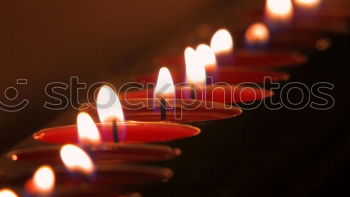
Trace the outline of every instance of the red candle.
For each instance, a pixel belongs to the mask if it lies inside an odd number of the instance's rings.
[[[285,81],[289,79],[289,74],[282,72],[264,70],[250,69],[239,67],[224,67],[219,69],[215,72],[207,73],[207,77],[211,77],[214,83],[223,82],[231,84],[236,84],[248,82],[255,83],[260,83],[264,82],[268,77],[272,81]],[[145,83],[149,83],[154,82],[156,78],[156,74],[144,74],[146,75],[141,75],[134,78],[134,80],[140,82]],[[186,80],[185,71],[181,70],[176,72],[172,72],[172,76],[174,81],[174,83],[178,84],[183,82]],[[249,61],[254,61],[254,58],[250,58],[246,57],[247,65]],[[263,68],[263,63],[255,66],[262,66]],[[250,53],[247,53],[248,57]],[[263,54],[259,54],[262,56],[263,58]],[[275,61],[278,61],[277,57]]]
[[[298,65],[305,63],[307,59],[305,56],[297,52],[277,51],[256,51],[236,50],[232,55],[228,57],[229,61],[228,65],[223,65],[223,67],[229,66],[240,67],[282,67]],[[184,65],[183,56],[171,56],[169,57],[157,58],[154,60],[156,64],[177,65]],[[264,75],[269,74],[267,71]],[[241,82],[245,82],[242,79]],[[245,74],[244,72],[240,74]]]
[[[118,122],[118,135],[122,143],[143,143],[162,142],[176,140],[183,138],[193,137],[200,133],[200,129],[191,126],[178,124],[174,123],[158,122],[137,122],[130,121],[126,122]],[[37,140],[41,142],[57,144],[66,144],[68,143],[79,144],[80,140],[79,139],[77,125],[70,125],[66,126],[44,129],[35,133],[33,136],[35,140]],[[110,143],[114,142],[113,127],[113,123],[96,123],[99,133],[101,137],[102,143]]]
[[[244,86],[227,85],[217,86],[212,86],[208,85],[210,86],[205,86],[198,89],[194,89],[195,95],[195,100],[200,100],[204,102],[216,102],[230,104],[246,102],[249,102],[257,100],[261,100],[265,98],[269,97],[273,95],[273,91],[263,89]],[[150,88],[145,90],[133,91],[123,93],[124,99],[139,98],[154,98],[154,89]],[[177,99],[190,98],[190,91],[188,87],[182,86],[180,87],[176,87],[175,92],[175,98]]]
[[[97,164],[108,164],[110,163],[117,164],[152,162],[171,159],[177,157],[181,154],[181,150],[177,148],[172,148],[168,146],[144,144],[126,144],[115,143],[111,144],[102,144],[89,147],[89,152],[93,155],[94,159]],[[63,163],[59,157],[60,146],[45,146],[36,148],[14,150],[7,154],[7,157],[11,160],[15,162],[45,163],[50,165]]]
[[[210,121],[227,119],[235,117],[241,114],[242,110],[234,106],[228,106],[222,103],[209,102],[205,102],[200,100],[180,99],[166,99],[166,119],[163,121],[180,122],[187,123],[202,122],[206,122]],[[157,121],[161,121],[160,108],[161,103],[159,99],[140,97],[142,98],[125,99],[121,101],[123,107],[124,115],[126,120],[142,121],[151,122]],[[98,109],[92,104],[87,104],[83,106],[82,105],[81,110],[89,113],[95,119],[99,119]]]

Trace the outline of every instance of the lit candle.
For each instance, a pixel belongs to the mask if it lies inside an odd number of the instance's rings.
[[[291,20],[293,16],[293,6],[291,0],[266,0],[265,14],[267,22],[271,28],[280,28],[287,25]]]
[[[195,99],[205,103],[212,103],[210,102],[219,103],[223,103],[230,104],[244,102],[248,102],[263,99],[267,97],[272,96],[272,91],[265,90],[260,88],[256,88],[243,86],[224,84],[223,83],[214,85],[203,85],[206,77],[205,75],[199,74],[204,79],[200,80],[196,75],[194,80],[189,80],[190,82],[195,81],[201,81],[197,87],[191,89],[195,92],[190,94],[195,95]],[[145,98],[154,98],[154,89],[145,89],[141,90],[128,92],[123,93],[124,99]],[[175,86],[175,98],[178,99],[191,98],[188,93],[189,88],[185,86]],[[173,78],[180,83],[182,81],[179,72]],[[152,82],[152,77],[148,76],[141,79],[148,79],[146,80],[140,80],[143,82],[145,81]],[[220,76],[230,78],[230,72],[229,71],[226,76]]]
[[[42,196],[50,196],[54,189],[55,183],[55,174],[52,168],[49,166],[44,165],[44,166],[39,167],[35,172],[32,178],[28,181],[26,185],[26,189],[27,193]]]
[[[18,197],[18,196],[15,192],[10,189],[6,188],[2,188],[4,189],[0,189],[0,197]]]
[[[181,150],[177,148],[172,148],[168,146],[163,145],[141,144],[124,144],[120,143],[110,144],[103,144],[90,146],[89,151],[93,156],[97,165],[102,164],[125,164],[138,163],[153,162],[172,159],[181,155]],[[7,158],[14,162],[24,162],[37,163],[39,164],[44,163],[48,164],[53,165],[61,164],[61,160],[58,156],[60,153],[61,146],[42,146],[44,147],[20,149],[14,150],[7,154]]]
[[[117,126],[118,130],[117,134],[122,143],[138,143],[161,142],[169,141],[196,136],[200,133],[200,129],[191,126],[172,123],[160,122],[143,122],[128,121],[124,122],[119,122]],[[58,144],[63,144],[70,143],[77,144],[82,142],[85,143],[95,141],[95,139],[84,140],[80,140],[79,136],[88,136],[84,133],[98,132],[101,139],[101,143],[110,143],[115,142],[115,126],[111,123],[97,123],[96,126],[88,128],[82,131],[78,131],[79,126],[75,125],[64,126],[60,127],[44,129],[38,132],[33,135],[34,139],[43,142]],[[86,122],[80,122],[80,124],[95,125],[90,117],[89,119],[85,119]],[[95,135],[88,135],[90,136],[96,136]]]
[[[255,48],[253,49],[259,48],[257,49],[265,47],[270,38],[270,34],[268,29],[265,24],[261,23],[255,23],[251,25],[250,25],[246,31],[245,34],[245,41],[246,45],[250,48]]]
[[[243,67],[283,67],[303,64],[307,61],[307,57],[297,52],[284,51],[278,50],[250,50],[238,49],[234,51],[232,50],[227,50],[227,46],[224,44],[220,44],[220,42],[232,42],[232,36],[227,36],[226,33],[224,35],[220,34],[214,34],[210,45],[216,47],[215,53],[217,66],[211,66],[206,72],[213,72],[214,68],[218,72],[229,67],[232,67],[228,69],[234,69],[238,67],[240,68],[231,73],[232,77],[230,82],[234,83],[251,82],[256,82],[258,83],[263,82],[264,76],[277,80],[285,80],[285,74],[283,73],[255,70],[242,70]],[[255,23],[249,27],[245,34],[245,41],[250,48],[248,49],[258,49],[263,46],[271,40],[272,36],[266,25],[262,23]],[[179,66],[185,66],[184,56],[169,56],[171,57],[156,58],[154,63],[159,64],[175,65],[177,66],[174,70]],[[201,56],[201,60],[205,62],[210,62],[207,57],[212,55],[210,51],[201,49],[199,53]],[[139,81],[145,78],[147,83],[149,79],[146,78],[151,75],[140,76],[135,79]],[[279,39],[272,39],[272,46],[281,46],[274,41]],[[173,73],[175,83],[177,82],[176,75],[178,74]],[[216,73],[216,76],[220,76],[221,74]],[[216,38],[221,35],[223,38]],[[206,63],[210,65],[214,63]],[[152,75],[152,79],[154,82],[154,78]],[[220,50],[220,45],[223,48]],[[289,39],[283,39],[287,41]],[[227,72],[226,70],[221,72]],[[227,80],[222,82],[228,82]],[[229,33],[227,30],[225,32]]]

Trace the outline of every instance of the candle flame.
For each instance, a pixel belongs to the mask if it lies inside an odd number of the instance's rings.
[[[75,172],[77,172],[89,175],[93,173],[95,167],[89,155],[83,150],[77,146],[71,144],[67,144],[62,147],[60,151],[60,156],[64,164],[68,170]]]
[[[321,2],[321,0],[294,0],[294,1],[297,6],[309,8],[314,8],[319,6]]]
[[[78,114],[77,119],[78,134],[80,142],[83,144],[99,144],[101,141],[101,137],[98,129],[95,123],[89,114],[85,112],[82,112]]]
[[[48,194],[52,192],[54,188],[55,184],[55,175],[53,170],[50,166],[44,165],[37,169],[33,176],[32,181],[33,185],[33,189],[35,193],[42,194]]]
[[[266,12],[267,16],[271,19],[276,20],[288,21],[292,17],[293,11],[293,6],[291,0],[267,0],[266,3]]]
[[[105,85],[100,88],[97,98],[96,104],[99,117],[100,121],[102,122],[106,122],[114,120],[119,121],[124,121],[124,116],[121,103],[118,96],[115,92],[110,86],[106,85]]]
[[[15,192],[10,189],[6,188],[2,188],[4,189],[0,189],[0,197],[18,197],[18,196]]]
[[[207,45],[205,44],[201,44],[197,46],[196,51],[199,59],[201,60],[203,65],[204,65],[207,72],[214,72],[217,68],[216,56],[215,55],[214,50]]]
[[[210,46],[216,54],[224,54],[231,53],[233,49],[233,39],[229,31],[225,29],[219,29],[219,30],[215,32],[211,39]]]
[[[269,31],[265,24],[261,23],[255,23],[248,27],[248,28],[245,34],[245,39],[247,43],[251,45],[258,44],[264,44],[269,40],[270,34],[269,36]]]
[[[174,97],[175,93],[175,88],[170,71],[166,67],[162,67],[159,71],[157,83],[155,89],[155,96],[158,97],[165,97],[169,98],[170,97]]]
[[[205,85],[206,81],[206,74],[205,67],[202,62],[202,60],[201,62],[197,53],[193,48],[189,47],[187,47],[184,54],[185,58],[186,66],[186,81],[190,83],[195,84],[199,86],[201,86]]]

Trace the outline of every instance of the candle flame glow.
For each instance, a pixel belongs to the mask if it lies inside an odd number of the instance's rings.
[[[91,159],[89,155],[83,150],[77,146],[71,144],[67,144],[62,147],[60,151],[60,156],[64,164],[68,170],[75,172],[77,172],[89,175],[92,174],[95,168],[94,164]]]
[[[37,169],[33,176],[32,181],[34,189],[33,189],[35,193],[42,194],[48,194],[52,192],[54,188],[55,184],[55,175],[53,169],[49,166],[44,165]]]
[[[219,30],[215,32],[211,39],[210,46],[216,54],[224,54],[231,53],[233,49],[233,39],[229,31],[225,29],[219,29]]]
[[[321,2],[321,0],[294,0],[295,4],[298,6],[304,7],[307,8],[314,8],[319,6]]]
[[[92,118],[89,114],[85,112],[82,112],[78,114],[77,119],[77,126],[79,139],[82,144],[99,144],[101,141],[101,137],[98,129],[95,123]]]
[[[166,67],[162,67],[159,71],[158,78],[154,93],[156,97],[161,97],[165,98],[174,97],[175,93],[175,88],[170,71]]]
[[[110,86],[106,85],[105,85],[100,88],[97,98],[96,104],[99,117],[100,121],[102,122],[106,122],[114,120],[122,122],[123,120],[124,122],[124,116],[121,103],[118,96],[115,92]]]
[[[217,68],[216,56],[215,55],[214,50],[207,45],[205,44],[201,44],[197,46],[196,51],[199,59],[201,60],[203,65],[204,65],[207,72],[214,72]]]
[[[291,0],[267,0],[266,3],[266,13],[269,18],[273,20],[276,20],[289,21],[293,14],[293,6]]]
[[[245,39],[247,43],[251,45],[258,44],[264,44],[269,40],[269,36],[270,37],[268,28],[262,23],[255,23],[248,27],[248,28],[245,34]]]
[[[11,189],[3,188],[4,189],[0,189],[0,197],[18,197],[18,195],[13,191]]]
[[[187,47],[184,54],[185,58],[186,68],[186,81],[189,83],[195,84],[199,86],[201,86],[205,85],[206,81],[206,74],[205,67],[202,62],[202,60],[201,62],[197,53],[193,48],[189,47]]]

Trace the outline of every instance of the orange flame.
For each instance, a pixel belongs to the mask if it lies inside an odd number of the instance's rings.
[[[189,83],[195,84],[199,86],[201,86],[205,85],[206,81],[206,77],[205,66],[204,66],[202,61],[199,58],[197,53],[193,48],[189,47],[187,47],[185,51],[186,74],[186,81]]]
[[[92,161],[89,155],[83,150],[77,146],[71,144],[67,144],[62,147],[60,151],[60,156],[64,164],[68,170],[75,172],[77,172],[89,175],[92,174],[95,169],[94,163]]]
[[[170,71],[166,67],[162,67],[159,71],[158,78],[154,93],[156,97],[161,97],[165,98],[165,97],[169,98],[170,97],[174,97],[175,93],[175,88],[171,75]]]
[[[254,23],[248,28],[245,34],[245,39],[247,43],[251,45],[258,44],[264,44],[269,40],[269,36],[270,37],[268,28],[262,23]]]
[[[266,3],[266,15],[270,18],[268,19],[283,21],[289,21],[291,18],[293,14],[293,6],[291,0],[267,0]]]
[[[225,29],[219,29],[212,37],[211,39],[210,46],[217,55],[220,54],[227,54],[232,52],[233,48],[233,40],[231,35],[229,31]]]
[[[99,117],[100,121],[102,122],[106,122],[114,120],[119,121],[124,121],[124,116],[121,103],[120,102],[119,98],[115,92],[110,86],[106,85],[105,85],[100,88],[97,98],[96,104]]]
[[[78,114],[77,119],[77,123],[78,133],[79,139],[82,144],[99,144],[101,141],[101,137],[98,129],[95,123],[89,114],[85,112],[82,112]]]
[[[49,166],[44,165],[37,169],[33,176],[32,181],[33,190],[35,193],[42,194],[48,194],[52,192],[54,188],[55,184],[55,175],[53,169]]]
[[[207,72],[214,72],[217,68],[216,56],[215,55],[214,50],[207,45],[205,44],[201,44],[197,46],[196,51],[198,55],[198,57],[202,62],[203,66],[204,65]]]
[[[6,188],[2,188],[4,189],[0,189],[0,197],[18,197],[18,196],[15,192],[10,189]]]

